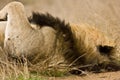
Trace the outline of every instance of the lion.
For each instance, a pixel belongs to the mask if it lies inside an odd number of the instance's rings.
[[[8,4],[0,11],[0,19],[4,19],[7,14],[7,19],[6,24],[3,23],[5,28],[0,29],[3,30],[0,34],[4,34],[3,39],[1,37],[1,43],[4,39],[4,48],[7,54],[12,58],[25,57],[33,64],[35,64],[39,62],[45,61],[48,63],[53,64],[61,62],[69,64],[70,66],[74,66],[74,65],[78,66],[82,64],[87,65],[91,64],[94,66],[99,65],[103,65],[104,67],[109,66],[107,65],[114,66],[112,65],[119,67],[120,63],[119,56],[115,55],[116,53],[116,48],[114,40],[111,39],[106,35],[93,26],[93,27],[87,24],[77,25],[66,23],[65,21],[61,21],[60,19],[49,14],[45,14],[34,12],[31,17],[27,18],[26,16],[24,7],[22,3],[18,2],[12,2]]]

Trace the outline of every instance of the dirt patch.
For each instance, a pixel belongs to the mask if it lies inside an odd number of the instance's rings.
[[[117,72],[113,72],[99,73],[95,74],[93,73],[89,73],[85,76],[74,76],[62,77],[58,78],[54,77],[55,78],[51,77],[53,78],[49,78],[49,80],[120,80],[120,75],[119,77],[120,73],[119,71]]]

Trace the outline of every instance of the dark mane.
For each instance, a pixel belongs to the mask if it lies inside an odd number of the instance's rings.
[[[44,14],[36,12],[37,13],[33,12],[32,16],[28,18],[29,22],[35,24],[42,26],[40,27],[47,26],[54,28],[56,30],[61,31],[65,33],[67,32],[71,34],[70,28],[69,24],[66,24],[65,21],[60,20],[58,17],[54,17],[48,13]]]
[[[57,25],[62,26],[67,26],[64,21],[61,21],[58,17],[54,17],[48,13],[44,14],[43,13],[33,12],[32,16],[28,18],[31,23],[37,24],[43,26],[47,26],[45,25],[49,26],[53,26]]]
[[[58,17],[54,17],[48,13],[46,14],[44,14],[36,12],[37,13],[33,12],[32,16],[28,18],[29,22],[37,25],[40,25],[40,27],[48,26],[53,28],[54,29],[58,32],[60,32],[66,35],[67,36],[67,40],[70,39],[68,40],[73,40],[71,35],[72,35],[71,29],[68,23],[66,25],[65,21],[60,20]],[[68,37],[69,35],[69,39]]]

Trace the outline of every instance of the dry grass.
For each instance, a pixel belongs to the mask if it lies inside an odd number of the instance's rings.
[[[29,76],[28,66],[26,62],[23,64],[21,62],[17,63],[15,62],[9,61],[7,56],[5,55],[4,56],[4,57],[0,59],[0,79],[3,80],[14,80],[12,79],[17,80],[18,77],[23,76],[25,80],[26,79],[30,77]],[[2,52],[1,50],[2,53],[0,54],[4,54],[6,53],[4,52],[3,51],[1,48]]]
[[[46,78],[45,77],[41,77],[41,76],[52,77],[50,76],[55,77],[62,77],[66,75],[68,75],[68,69],[65,69],[65,67],[63,68],[56,64],[57,65],[50,65],[46,64],[47,60],[42,61],[44,62],[39,63],[39,62],[33,65],[33,64],[29,62],[26,58],[18,58],[16,59],[8,57],[4,50],[0,47],[0,56],[1,54],[0,63],[0,80],[46,80]]]

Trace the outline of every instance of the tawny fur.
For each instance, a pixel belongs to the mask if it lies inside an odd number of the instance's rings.
[[[0,17],[1,19],[5,17],[7,13],[7,23],[6,28],[2,28],[5,29],[5,36],[5,40],[1,38],[1,41],[4,40],[4,47],[8,54],[9,54],[14,57],[15,56],[19,57],[20,56],[27,56],[29,60],[35,63],[40,60],[42,61],[44,60],[48,60],[49,62],[49,58],[52,59],[51,63],[56,62],[60,60],[64,60],[64,59],[68,62],[72,63],[72,62],[76,63],[91,64],[109,64],[114,63],[118,66],[120,66],[120,60],[115,58],[119,56],[114,55],[114,59],[113,56],[114,52],[116,47],[115,46],[114,40],[111,39],[101,32],[94,27],[91,26],[87,24],[83,25],[69,25],[61,27],[51,26],[36,24],[30,24],[25,14],[24,7],[21,3],[17,2],[12,2],[5,6],[0,12]],[[105,48],[104,47],[109,47],[111,48],[110,51],[102,53],[99,49],[101,49],[99,47]],[[56,19],[54,20],[59,20],[57,19]],[[63,28],[63,32],[62,30]],[[117,65],[116,63],[117,61]]]
[[[111,60],[109,59],[110,55],[112,55],[113,52],[115,47],[115,43],[114,40],[111,39],[104,34],[95,27],[91,25],[87,24],[83,23],[85,24],[71,24],[71,28],[74,38],[74,40],[76,40],[74,45],[76,46],[80,55],[84,57],[83,63],[88,64],[93,63],[97,63],[95,64],[100,63],[110,62]],[[101,53],[99,50],[99,46],[104,46],[102,47],[107,46],[113,47],[113,49],[108,53],[103,53],[105,52]]]

